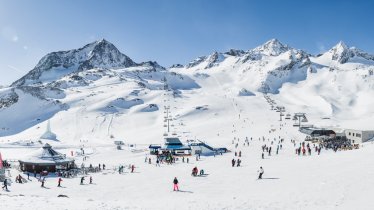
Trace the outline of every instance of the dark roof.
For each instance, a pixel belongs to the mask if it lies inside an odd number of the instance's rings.
[[[168,145],[183,145],[179,138],[171,137],[167,137],[169,138],[165,138],[165,144]]]
[[[157,149],[161,148],[161,145],[150,145],[149,148],[152,149]]]
[[[313,128],[307,127],[309,128],[305,128],[301,127],[299,131],[303,133],[313,137],[314,136],[330,136],[331,134],[336,135],[336,134],[333,130],[320,128]]]
[[[190,150],[192,149],[188,146],[182,145],[164,145],[166,146],[162,147],[162,149],[167,150]]]

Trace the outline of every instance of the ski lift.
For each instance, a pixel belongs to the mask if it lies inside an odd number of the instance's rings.
[[[293,127],[299,127],[301,125],[297,124],[293,124]]]
[[[307,118],[305,117],[300,121],[303,122],[308,122]]]
[[[294,121],[298,120],[298,119],[295,115],[293,118]]]

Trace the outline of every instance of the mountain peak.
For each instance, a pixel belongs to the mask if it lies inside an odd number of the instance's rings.
[[[343,50],[349,50],[349,48],[343,41],[339,41],[332,49]]]
[[[49,82],[60,78],[66,75],[77,71],[81,71],[96,68],[114,68],[136,66],[137,64],[128,57],[120,52],[114,45],[105,39],[101,39],[88,44],[81,48],[67,51],[52,52],[43,57],[33,69],[23,77],[12,84],[12,86],[19,86],[41,82]]]
[[[272,56],[277,56],[291,49],[291,48],[286,45],[282,43],[277,39],[272,39],[261,45],[252,50],[253,51],[258,53],[267,55]]]
[[[337,61],[342,64],[347,62],[350,58],[354,56],[354,52],[342,41],[339,41],[335,46],[330,49],[327,53],[331,54],[331,59]]]

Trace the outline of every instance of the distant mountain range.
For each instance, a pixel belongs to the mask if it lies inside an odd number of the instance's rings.
[[[122,53],[111,43],[103,39],[86,45],[81,48],[67,51],[52,52],[43,57],[33,69],[10,86],[0,89],[0,116],[3,120],[0,124],[0,136],[7,136],[17,134],[31,128],[63,111],[73,110],[84,107],[93,107],[94,113],[126,113],[153,112],[157,112],[161,102],[153,97],[166,89],[172,91],[174,96],[187,99],[184,95],[184,91],[195,90],[211,95],[211,85],[222,86],[225,90],[236,91],[236,95],[240,97],[249,97],[264,93],[275,94],[279,96],[281,100],[286,100],[291,92],[297,98],[303,92],[318,95],[327,105],[323,107],[314,108],[326,115],[338,115],[356,106],[363,106],[364,97],[373,93],[373,86],[374,56],[356,48],[346,46],[342,41],[323,54],[316,55],[294,48],[282,43],[278,39],[273,39],[253,49],[247,50],[238,50],[232,49],[226,52],[214,52],[210,55],[199,57],[185,65],[176,64],[167,69],[154,61],[137,63]],[[313,105],[301,98],[298,102],[300,107]],[[111,95],[107,95],[107,88],[112,88]],[[368,112],[356,112],[357,117]],[[373,113],[369,108],[368,113]],[[79,101],[85,101],[82,105]],[[17,118],[13,117],[17,113]]]

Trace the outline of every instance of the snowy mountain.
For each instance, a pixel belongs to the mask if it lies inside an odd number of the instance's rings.
[[[334,61],[336,61],[342,64],[346,63],[353,60],[355,58],[360,58],[369,61],[374,61],[374,56],[360,50],[354,47],[349,48],[344,42],[340,41],[339,43],[327,52],[322,55],[327,57]]]
[[[144,134],[137,141],[147,143],[154,142],[155,136],[163,136],[163,107],[172,102],[173,116],[184,125],[183,130],[188,130],[195,135],[220,140],[215,133],[206,132],[205,127],[215,127],[230,126],[231,115],[237,115],[242,109],[251,114],[259,114],[270,108],[263,105],[263,93],[269,94],[280,104],[286,106],[289,112],[307,112],[316,124],[338,125],[345,127],[369,127],[374,115],[374,101],[369,99],[374,93],[374,81],[373,77],[374,63],[373,56],[355,48],[350,48],[341,43],[320,56],[314,56],[273,39],[255,48],[248,50],[230,50],[226,52],[214,52],[210,55],[199,57],[185,65],[177,64],[168,69],[153,61],[136,63],[117,49],[114,45],[105,40],[96,41],[78,49],[51,53],[43,57],[33,69],[22,78],[13,83],[11,87],[0,89],[0,118],[7,119],[0,122],[0,140],[38,139],[44,132],[48,120],[60,141],[75,144],[82,139],[90,139],[98,143],[103,143],[118,137],[132,139],[140,133]],[[246,107],[239,109],[232,105],[234,100]],[[330,118],[329,121],[321,121],[321,117]]]
[[[125,112],[134,107],[140,112],[153,112],[158,110],[156,103],[145,103],[137,96],[148,94],[148,91],[158,91],[166,89],[171,90],[178,94],[178,90],[198,88],[198,84],[187,76],[171,72],[154,61],[136,63],[127,56],[123,54],[111,43],[103,39],[73,50],[50,53],[43,57],[33,69],[20,79],[16,81],[8,88],[0,89],[0,116],[10,120],[0,122],[0,136],[12,135],[30,128],[43,122],[62,111],[70,110],[82,106],[94,106],[93,110],[103,114]],[[110,87],[115,86],[119,89],[104,97],[107,101],[103,102],[104,92],[100,90],[102,86]],[[87,100],[86,96],[96,99],[91,102],[77,104],[77,102]],[[74,98],[75,93],[82,93],[83,98],[79,99]],[[20,115],[17,117],[10,117],[13,115]],[[97,88],[97,92],[92,91]]]
[[[264,92],[277,93],[282,84],[288,82],[296,82],[306,79],[307,71],[314,68],[309,59],[310,55],[303,51],[292,48],[282,43],[276,39],[273,39],[249,51],[237,50],[231,50],[228,52],[223,53],[215,52],[208,56],[202,56],[187,64],[185,69],[187,69],[191,72],[214,68],[217,71],[225,71],[229,68],[232,68],[236,72],[234,76],[239,76],[243,81],[249,78],[254,79],[251,82],[252,87],[250,87],[251,91],[259,91]],[[189,72],[179,68],[175,71],[187,73]]]
[[[86,45],[82,48],[66,51],[53,52],[48,54],[41,59],[35,67],[34,69],[20,79],[14,82],[11,87],[33,84],[40,82],[53,81],[74,72],[92,69],[95,68],[112,68],[138,66],[138,65],[127,56],[123,54],[111,43],[103,39]]]

